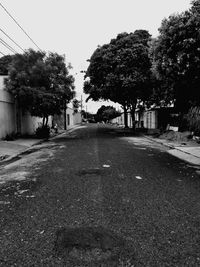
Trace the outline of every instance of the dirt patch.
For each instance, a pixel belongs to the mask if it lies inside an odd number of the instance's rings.
[[[69,257],[77,261],[88,262],[86,263],[93,262],[99,262],[116,258],[125,247],[125,241],[120,237],[114,233],[108,230],[101,227],[82,227],[80,228],[63,228],[57,231],[54,250],[56,254],[60,256]]]
[[[167,131],[158,137],[161,139],[166,139],[170,141],[185,142],[186,142],[191,140],[191,133],[187,131],[185,132],[177,132],[171,131]]]

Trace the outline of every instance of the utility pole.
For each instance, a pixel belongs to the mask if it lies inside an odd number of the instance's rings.
[[[81,115],[82,113],[82,107],[83,109],[82,100],[83,102],[82,97],[82,93],[81,96]]]
[[[81,124],[83,121],[83,112],[82,114],[83,107],[82,100],[83,102],[82,97],[82,93],[81,95]]]

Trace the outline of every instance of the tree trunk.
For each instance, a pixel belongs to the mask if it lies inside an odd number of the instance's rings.
[[[64,130],[67,130],[67,117],[66,113],[67,105],[65,100],[64,103]]]
[[[48,116],[46,116],[46,121],[45,126],[47,126],[48,122]]]
[[[124,110],[124,122],[125,128],[128,128],[128,122],[127,113],[127,109],[126,105],[123,106]]]
[[[131,109],[132,125],[132,129],[135,130],[135,107],[132,106]]]
[[[132,128],[134,131],[136,127],[135,122],[135,115],[136,103],[133,103],[131,106],[131,110],[132,124]]]
[[[45,116],[43,116],[42,123],[42,127],[44,127],[45,123]]]

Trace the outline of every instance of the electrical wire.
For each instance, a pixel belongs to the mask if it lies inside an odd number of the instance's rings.
[[[14,48],[13,48],[6,42],[2,39],[0,37],[0,42],[8,49],[13,53],[17,53]]]
[[[1,2],[0,5],[4,10],[12,19],[17,25],[24,33],[31,41],[38,49],[42,52],[42,51],[39,47],[28,34],[16,20],[8,11],[3,5]]]
[[[7,33],[0,28],[0,31],[10,39],[14,44],[24,52],[26,51],[12,39]]]
[[[1,38],[0,37],[0,42],[8,49],[14,53],[17,53],[15,49],[11,47],[8,43]]]
[[[6,55],[0,51],[0,54],[4,56]]]

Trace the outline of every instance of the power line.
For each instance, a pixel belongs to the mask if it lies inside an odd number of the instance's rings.
[[[1,38],[0,37],[0,42],[7,48],[14,53],[17,53],[14,48],[13,48],[5,41]]]
[[[6,55],[0,51],[0,54],[4,56]]]
[[[26,51],[12,39],[7,33],[0,28],[0,31],[5,35],[17,46],[24,52]]]
[[[0,42],[8,49],[13,53],[17,53],[14,48],[13,48],[6,42],[2,39],[0,37]]]
[[[42,51],[39,47],[28,34],[16,20],[8,11],[2,4],[1,2],[0,5],[5,11],[12,19],[17,25],[24,33],[31,41],[40,51]]]

